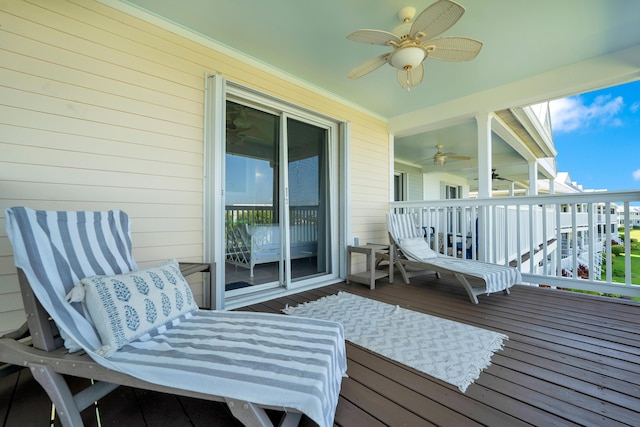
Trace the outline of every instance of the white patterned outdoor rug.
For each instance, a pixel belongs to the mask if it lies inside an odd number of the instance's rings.
[[[491,364],[490,359],[495,351],[502,349],[504,340],[509,339],[506,335],[406,309],[344,292],[328,296],[316,301],[282,309],[286,314],[335,321],[344,325],[345,338],[349,341],[456,386],[463,392],[477,379],[482,371]]]

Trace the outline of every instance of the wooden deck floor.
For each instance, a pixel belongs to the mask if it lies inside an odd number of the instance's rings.
[[[481,296],[479,305],[471,304],[460,285],[446,279],[414,278],[411,285],[385,283],[381,279],[374,291],[361,284],[340,284],[248,307],[247,310],[277,312],[287,304],[294,305],[343,290],[429,314],[505,333],[509,336],[504,349],[493,356],[492,364],[464,394],[455,387],[351,344],[347,344],[349,378],[344,378],[335,423],[340,426],[418,426],[429,425],[462,426],[580,425],[597,426],[640,425],[640,303],[520,286],[513,288],[511,296],[499,295]],[[238,426],[224,405],[122,387],[98,403],[101,425],[154,426]],[[50,425],[49,401],[27,370],[0,379],[0,419],[6,427]],[[95,410],[89,409],[84,412],[86,425],[96,425]],[[309,426],[314,424],[304,418],[302,425]]]

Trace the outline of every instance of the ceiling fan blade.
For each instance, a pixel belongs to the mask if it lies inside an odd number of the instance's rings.
[[[370,59],[352,69],[347,75],[347,77],[353,79],[358,78],[371,72],[377,69],[386,63],[389,53],[386,53]]]
[[[445,37],[433,40],[429,40],[422,45],[427,50],[429,59],[430,58],[446,61],[468,61],[474,59],[481,50],[483,43],[477,40],[464,37]]]
[[[418,39],[429,40],[436,37],[454,25],[461,17],[465,13],[465,8],[455,2],[448,0],[439,0],[420,13],[413,23],[409,34],[412,39],[418,35]]]
[[[390,44],[391,41],[398,43],[402,40],[396,35],[392,33],[384,31],[379,30],[375,30],[361,29],[347,35],[347,39],[358,42],[362,43],[386,46]]]
[[[399,70],[397,75],[399,84],[405,89],[409,89],[417,85],[423,81],[424,73],[424,65],[421,63],[420,65],[409,70]]]
[[[448,155],[447,157],[452,159],[465,160],[470,160],[471,158],[467,156],[452,155]]]

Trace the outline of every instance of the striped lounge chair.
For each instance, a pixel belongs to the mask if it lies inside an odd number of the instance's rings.
[[[140,270],[132,257],[129,218],[123,211],[94,212],[38,211],[22,207],[14,207],[6,210],[7,232],[12,245],[33,345],[8,337],[0,338],[0,361],[29,368],[52,400],[63,426],[82,426],[81,411],[120,385],[226,402],[234,416],[245,425],[272,426],[264,408],[284,411],[284,425],[296,426],[304,413],[321,427],[332,427],[342,379],[346,371],[346,357],[342,326],[338,323],[274,314],[199,310],[175,260]],[[96,384],[73,396],[62,375],[94,379]]]
[[[463,286],[472,302],[478,304],[478,295],[489,294],[500,291],[509,294],[509,288],[523,281],[519,270],[512,267],[472,260],[462,259],[444,255],[432,250],[416,226],[412,214],[408,213],[388,213],[387,218],[387,226],[390,240],[396,251],[396,265],[404,280],[408,285],[410,277],[428,273],[436,273],[437,277],[442,273],[453,275]]]

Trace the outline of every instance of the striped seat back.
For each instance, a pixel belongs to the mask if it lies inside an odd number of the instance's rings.
[[[401,239],[418,237],[422,237],[422,235],[416,226],[414,220],[413,215],[409,213],[387,213],[387,227],[389,232],[393,239],[397,242]]]
[[[6,209],[6,226],[9,239],[12,245],[15,265],[22,270],[29,281],[31,287],[39,302],[66,334],[84,347],[96,348],[100,346],[100,341],[81,304],[77,303],[71,304],[65,300],[67,294],[80,279],[97,275],[109,275],[125,273],[137,269],[132,253],[129,219],[125,212],[116,210],[104,212],[43,211],[20,207]]]

